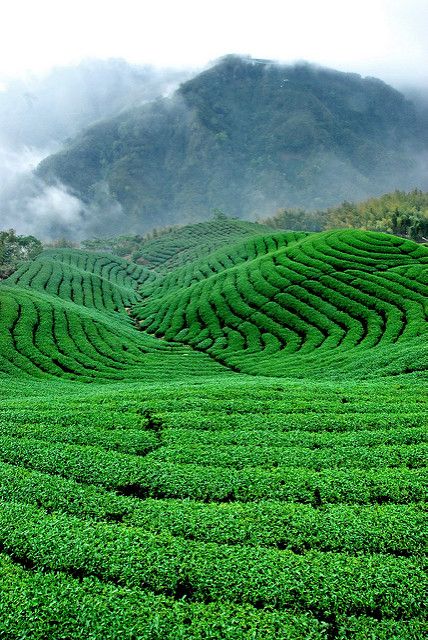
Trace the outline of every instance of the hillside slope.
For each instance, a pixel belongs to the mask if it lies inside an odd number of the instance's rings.
[[[152,241],[143,249],[145,266],[111,256],[74,250],[49,250],[24,265],[0,286],[2,315],[0,367],[4,372],[40,376],[50,375],[85,381],[161,380],[170,371],[174,378],[190,375],[245,374],[300,378],[353,379],[406,374],[425,377],[428,363],[427,334],[427,298],[428,248],[402,238],[381,233],[343,230],[317,233],[289,232],[263,233],[263,226],[225,220],[184,227]],[[243,234],[240,242],[226,242],[227,230]]]
[[[37,173],[49,182],[61,181],[87,202],[104,203],[107,192],[123,207],[128,228],[140,231],[156,226],[205,219],[214,207],[241,217],[270,214],[281,206],[323,207],[399,188],[423,186],[416,155],[428,145],[428,135],[414,108],[400,93],[378,80],[304,65],[284,66],[228,56],[212,68],[183,84],[171,99],[159,101],[93,126],[76,138],[62,152],[43,160]]]
[[[0,288],[0,638],[43,640],[192,639],[229,640],[420,640],[427,632],[426,532],[428,524],[427,339],[428,248],[398,237],[363,231],[253,233],[219,244],[231,221],[179,229],[152,241],[143,266],[113,256],[67,249],[46,251],[14,273]],[[140,330],[129,316],[131,308],[147,330]]]
[[[140,249],[133,254],[133,258],[138,262],[158,272],[168,271],[209,255],[217,249],[233,244],[244,239],[265,235],[271,232],[271,228],[263,224],[254,223],[236,219],[231,219],[224,216],[220,216],[215,219],[202,223],[184,226],[144,242]]]
[[[262,375],[309,377],[333,377],[341,375],[365,377],[426,371],[428,363],[427,334],[427,282],[428,248],[398,237],[378,233],[357,231],[333,231],[311,234],[284,232],[260,237],[231,247],[189,267],[177,270],[140,289],[145,301],[134,306],[133,312],[145,330],[156,336],[190,345],[237,371]]]
[[[84,253],[76,250],[43,251],[36,260],[25,264],[0,286],[0,305],[2,317],[0,328],[0,372],[24,379],[53,377],[84,382],[107,382],[156,381],[163,378],[169,369],[169,377],[182,378],[223,372],[223,368],[210,359],[179,345],[169,344],[138,331],[126,313],[126,309],[138,300],[137,286],[155,277],[148,270],[110,255]]]

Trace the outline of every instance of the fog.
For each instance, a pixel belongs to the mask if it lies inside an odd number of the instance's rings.
[[[74,64],[84,58],[123,58],[138,65],[149,64],[159,67],[199,68],[229,52],[276,60],[286,63],[303,60],[341,70],[375,76],[393,84],[406,79],[418,85],[428,82],[428,41],[426,34],[428,11],[426,0],[361,0],[354,2],[339,0],[301,0],[297,3],[274,0],[250,3],[245,0],[217,0],[216,4],[195,0],[159,0],[149,3],[135,0],[107,3],[103,0],[60,2],[53,0],[15,0],[2,6],[2,36],[0,40],[0,82],[7,75],[12,76],[29,69],[34,71],[47,70],[56,65]]]
[[[105,193],[101,199],[103,207],[85,204],[60,183],[48,186],[34,175],[33,171],[43,158],[59,150],[65,141],[95,122],[115,115],[128,108],[136,107],[159,96],[168,95],[190,75],[190,70],[158,69],[148,66],[131,65],[122,60],[86,60],[75,66],[56,68],[44,75],[14,79],[2,85],[0,93],[0,228],[13,228],[22,234],[34,234],[44,239],[69,235],[71,228],[76,239],[81,239],[99,228],[101,215],[112,231],[121,228],[121,207]]]
[[[98,184],[96,196],[90,203],[84,202],[67,187],[59,182],[48,185],[34,174],[34,170],[42,159],[59,150],[65,142],[86,127],[105,118],[109,118],[127,109],[141,105],[159,96],[170,95],[180,83],[194,74],[195,70],[158,69],[129,64],[122,60],[87,60],[76,66],[55,69],[43,76],[16,79],[5,86],[0,94],[0,228],[13,228],[22,234],[32,234],[44,240],[67,237],[77,241],[96,235],[107,235],[147,231],[147,222],[131,219],[111,195],[107,184]],[[354,191],[347,199],[361,199],[367,195],[378,195],[392,188],[428,188],[428,153],[413,154],[415,163],[410,179],[403,175],[389,176],[385,184],[379,182],[379,191],[375,193],[363,183],[353,185]],[[273,214],[278,205],[267,193],[255,192],[249,187],[245,210],[246,217],[254,219]],[[324,159],[324,171],[312,185],[315,192],[323,186],[318,183],[335,185],[341,175],[347,183],[352,182],[347,174],[348,170],[335,159],[329,165]],[[428,92],[423,86],[403,85],[401,89],[413,101],[426,122],[425,131],[428,131]],[[305,206],[301,203],[285,202],[284,206]],[[180,212],[180,222],[186,221],[186,212]],[[177,99],[171,103],[177,108]]]
[[[296,3],[267,0],[261,4],[237,0],[232,3],[220,0],[215,5],[193,0],[159,0],[155,3],[124,0],[119,4],[101,0],[65,2],[16,0],[3,6],[0,45],[0,228],[14,226],[18,231],[48,237],[62,233],[72,226],[74,235],[81,237],[95,229],[101,211],[84,203],[60,183],[46,186],[33,175],[32,170],[42,158],[59,149],[65,140],[92,123],[172,91],[181,82],[229,51],[288,63],[302,60],[340,70],[378,77],[401,90],[414,100],[428,127],[428,41],[426,34],[428,11],[426,0],[360,0],[357,4],[338,0],[302,0]],[[103,219],[113,230],[122,218],[120,207],[113,202],[107,189],[98,198],[104,208]],[[423,155],[418,160],[421,184],[426,173],[426,160]]]
[[[49,73],[40,76],[28,75],[10,80],[3,85],[3,90],[0,94],[0,144],[15,148],[24,146],[42,148],[63,141],[97,120],[115,115],[125,108],[139,105],[158,96],[168,94],[189,75],[189,71],[173,69],[158,69],[148,66],[132,65],[120,59],[86,60],[75,66],[52,69]]]

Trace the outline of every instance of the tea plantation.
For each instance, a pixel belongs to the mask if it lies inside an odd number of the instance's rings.
[[[346,230],[317,233],[273,232],[260,225],[221,220],[171,231],[143,246],[134,263],[114,256],[67,249],[48,250],[24,265],[0,286],[0,639],[246,640],[419,639],[427,634],[427,516],[428,248],[392,235]]]

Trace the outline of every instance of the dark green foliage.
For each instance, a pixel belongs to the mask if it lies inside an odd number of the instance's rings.
[[[380,198],[373,198],[357,204],[346,202],[339,207],[330,209],[325,213],[324,222],[324,228],[359,228],[373,230],[385,231],[419,241],[428,240],[428,194],[417,190],[408,193],[397,191],[390,194],[386,194]]]
[[[279,209],[276,214],[263,220],[262,223],[267,225],[276,229],[294,230],[301,231],[322,231],[325,227],[325,213],[321,211],[308,211],[304,209]]]
[[[266,216],[281,206],[319,209],[347,199],[357,199],[397,188],[409,188],[421,183],[417,158],[424,145],[426,134],[414,108],[400,93],[378,80],[305,65],[283,66],[271,63],[259,64],[250,59],[229,56],[210,69],[183,84],[172,98],[160,100],[91,127],[70,142],[64,150],[42,162],[38,174],[50,182],[59,180],[69,186],[85,200],[97,203],[104,209],[105,192],[121,204],[128,218],[124,230],[132,225],[139,233],[165,225],[186,223],[208,218],[214,209],[245,217],[251,215]]]
[[[0,280],[6,278],[18,268],[22,262],[29,260],[37,256],[42,250],[42,245],[39,240],[32,236],[24,236],[16,235],[15,231],[12,229],[7,231],[0,231]]]
[[[172,226],[164,226],[159,229],[155,228],[143,235],[125,235],[110,237],[95,238],[88,240],[83,240],[81,243],[82,248],[87,251],[96,251],[111,252],[119,256],[133,256],[136,260],[141,247],[153,239],[164,235],[169,234],[177,228]]]
[[[355,203],[345,201],[340,206],[331,208],[326,211],[315,211],[280,209],[275,215],[265,219],[263,223],[277,229],[316,231],[330,229],[349,228],[387,232],[421,242],[428,241],[428,194],[418,190],[414,190],[409,193],[398,191],[384,195],[378,198],[371,198],[363,202]]]

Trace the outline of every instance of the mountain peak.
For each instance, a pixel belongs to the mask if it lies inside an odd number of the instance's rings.
[[[125,229],[139,231],[166,224],[185,223],[208,218],[215,207],[235,216],[251,218],[271,214],[280,207],[324,208],[346,200],[355,200],[399,188],[406,189],[426,186],[417,174],[417,155],[423,148],[422,126],[413,105],[396,90],[379,80],[316,66],[303,62],[288,65],[233,54],[220,59],[216,64],[181,85],[171,100],[161,100],[99,124],[75,139],[64,151],[49,158],[40,165],[39,174],[49,181],[60,181],[92,205],[98,199],[105,210],[105,194],[123,208]]]

